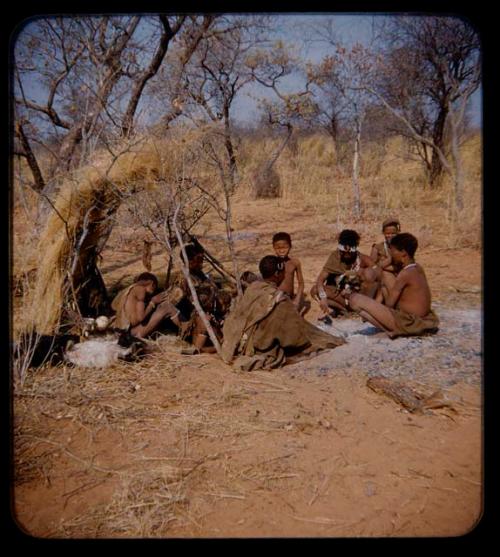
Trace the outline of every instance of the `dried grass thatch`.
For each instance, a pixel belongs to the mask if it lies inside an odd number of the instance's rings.
[[[165,171],[158,148],[153,145],[143,145],[141,150],[127,152],[116,158],[104,157],[92,166],[84,169],[63,183],[54,202],[54,208],[39,239],[36,284],[24,310],[24,328],[46,334],[52,334],[58,331],[65,308],[77,309],[86,303],[92,305],[92,291],[84,288],[90,276],[97,273],[96,260],[105,243],[113,225],[112,218],[123,198],[139,191],[148,184],[157,180]]]

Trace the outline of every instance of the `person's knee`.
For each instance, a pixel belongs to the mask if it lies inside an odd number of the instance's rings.
[[[318,294],[318,290],[316,284],[314,284],[310,291],[310,295],[314,298],[316,298]]]
[[[378,281],[378,278],[376,270],[369,268],[366,269],[365,268],[362,277],[364,281],[369,283],[373,283]]]
[[[157,306],[156,311],[160,313],[164,316],[169,316],[171,317],[177,314],[179,311],[171,302],[167,301],[163,301]]]
[[[364,308],[362,303],[363,299],[363,295],[355,292],[350,295],[349,300],[349,306],[352,310],[357,311]]]

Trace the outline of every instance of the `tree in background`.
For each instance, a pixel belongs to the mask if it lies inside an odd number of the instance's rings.
[[[213,16],[172,16],[160,15],[156,17],[131,16],[69,17],[41,18],[27,25],[18,36],[15,48],[14,72],[15,134],[15,154],[27,161],[33,177],[32,184],[36,191],[50,194],[57,183],[57,176],[88,162],[97,145],[102,146],[132,135],[136,124],[140,101],[150,81],[157,73],[174,38],[181,36],[185,63],[189,60],[197,46],[201,33],[205,33],[212,21]],[[40,161],[47,156],[52,163],[46,166]]]
[[[312,100],[308,82],[300,91],[286,92],[282,82],[287,76],[300,69],[299,60],[291,53],[291,49],[280,40],[274,43],[270,48],[259,50],[248,62],[255,82],[274,94],[272,99],[261,97],[260,103],[262,125],[278,132],[286,130],[283,140],[268,158],[262,167],[258,169],[255,177],[254,190],[256,197],[277,197],[281,195],[281,191],[279,177],[273,168],[279,157],[290,140],[296,127],[308,126],[312,121],[317,109]]]
[[[371,52],[360,44],[355,44],[349,48],[343,46],[330,39],[330,43],[334,49],[334,53],[324,57],[320,64],[309,68],[309,77],[318,89],[321,96],[326,96],[326,102],[337,107],[337,124],[338,122],[338,115],[342,114],[344,124],[350,131],[350,136],[353,148],[352,167],[351,171],[354,203],[353,210],[354,219],[360,219],[362,212],[360,182],[359,183],[363,127],[365,122],[367,110],[371,103],[370,96],[365,89],[366,83],[370,83],[372,67],[372,57]]]
[[[402,123],[408,135],[417,143],[428,172],[430,187],[440,187],[444,170],[450,175],[454,184],[455,204],[458,209],[463,208],[463,181],[459,147],[464,130],[464,120],[471,95],[477,90],[481,82],[481,57],[479,37],[473,28],[463,19],[451,17],[388,17],[380,34],[386,44],[377,62],[377,84],[371,91]]]

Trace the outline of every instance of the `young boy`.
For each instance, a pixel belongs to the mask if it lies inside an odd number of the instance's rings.
[[[370,297],[374,297],[379,287],[376,271],[373,269],[374,263],[370,257],[358,251],[360,237],[357,231],[346,229],[341,231],[338,237],[338,246],[330,255],[310,292],[312,297],[318,301],[322,310],[326,316],[330,315],[335,316],[340,313],[344,314],[349,310],[336,286],[336,278],[343,274],[350,274],[358,278],[361,283],[361,291]]]
[[[382,224],[382,231],[384,238],[383,242],[373,244],[370,256],[372,258],[379,269],[379,277],[381,284],[375,298],[379,302],[383,303],[388,291],[394,284],[397,274],[397,270],[393,264],[389,248],[390,243],[393,237],[397,235],[400,231],[400,223],[398,219],[394,218],[388,218]]]
[[[388,291],[388,296],[384,305],[360,293],[353,293],[343,290],[341,294],[352,309],[357,312],[365,319],[377,327],[383,329],[392,338],[398,336],[419,335],[429,332],[435,333],[438,329],[439,319],[431,308],[431,292],[423,268],[415,262],[414,256],[418,245],[417,239],[409,233],[400,233],[393,237],[390,244],[390,251],[393,263],[398,271],[393,287]]]
[[[278,258],[285,264],[284,266],[285,276],[278,289],[288,294],[300,315],[304,316],[311,307],[310,301],[306,300],[304,294],[304,281],[300,261],[296,258],[290,258],[289,255],[292,245],[291,236],[285,232],[279,232],[274,235],[272,240],[273,248]],[[297,278],[297,293],[294,294],[295,275]]]
[[[112,302],[111,307],[115,310],[116,314],[114,321],[114,326],[128,331],[136,337],[143,338],[154,332],[165,318],[169,318],[180,330],[182,326],[179,316],[179,310],[173,305],[177,300],[178,292],[161,292],[155,295],[158,285],[157,276],[148,272],[143,272],[133,284],[119,292]]]

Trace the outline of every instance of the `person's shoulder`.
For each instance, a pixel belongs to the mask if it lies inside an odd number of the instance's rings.
[[[146,287],[143,285],[135,283],[136,284],[131,285],[130,291],[132,295],[139,299],[143,299],[145,296],[146,291]]]
[[[290,267],[297,267],[301,265],[299,258],[295,257],[290,258],[288,262],[286,263],[290,264]]]

